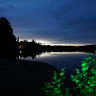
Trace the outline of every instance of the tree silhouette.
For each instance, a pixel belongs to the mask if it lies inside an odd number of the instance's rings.
[[[16,50],[17,49],[16,42],[16,38],[13,34],[13,30],[11,26],[9,21],[4,17],[0,18],[0,54],[1,56],[5,56],[10,57],[15,56]]]

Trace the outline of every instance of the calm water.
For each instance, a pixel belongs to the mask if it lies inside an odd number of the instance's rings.
[[[65,68],[66,74],[69,78],[69,74],[75,74],[75,70],[76,68],[80,69],[81,67],[80,68],[81,64],[81,63],[84,57],[87,57],[85,52],[51,52],[49,53],[45,52],[47,53],[42,53],[41,55],[37,55],[37,57],[33,60],[32,57],[25,58],[21,57],[20,59],[35,61],[45,62],[49,64],[54,65],[61,73],[61,69],[65,67],[66,69]],[[91,53],[90,52],[91,56],[95,56],[93,55],[95,54]]]

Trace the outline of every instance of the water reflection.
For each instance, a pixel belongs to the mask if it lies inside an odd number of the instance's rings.
[[[70,77],[69,74],[75,74],[75,69],[78,69],[76,68],[80,69],[81,65],[81,63],[84,57],[88,57],[86,56],[86,52],[46,52],[38,55],[37,54],[35,59],[34,58],[33,60],[31,56],[26,57],[28,58],[21,57],[18,59],[28,60],[33,61],[34,59],[34,61],[45,62],[54,66],[60,71],[61,71],[61,69],[65,67],[66,69],[66,74],[65,72],[66,76]],[[92,53],[90,53],[90,55],[95,55]]]
[[[86,52],[43,52],[39,54],[35,55],[35,54],[28,55],[30,56],[24,54],[23,51],[19,51],[19,59],[23,58],[24,59],[29,58],[33,59],[40,58],[44,58],[57,55],[67,55],[70,54],[68,55],[77,54],[86,54]]]

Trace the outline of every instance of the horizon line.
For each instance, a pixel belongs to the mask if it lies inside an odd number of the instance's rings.
[[[30,39],[32,40],[28,39],[30,40],[26,39],[19,39],[19,43],[21,41],[27,40],[25,41],[31,42],[33,40],[37,43],[41,43],[39,44],[44,45],[57,46],[79,46],[92,45],[96,45],[94,44],[88,43],[90,44],[86,43],[84,44],[80,43],[76,44],[78,43],[52,43],[51,41],[45,40],[47,41],[43,40],[38,40]]]

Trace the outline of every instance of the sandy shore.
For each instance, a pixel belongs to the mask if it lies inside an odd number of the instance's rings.
[[[43,84],[44,81],[50,81],[54,70],[56,70],[58,72],[56,68],[53,66],[49,64],[45,63],[32,61],[20,60],[0,58],[0,96],[44,96],[42,91],[41,88]]]

